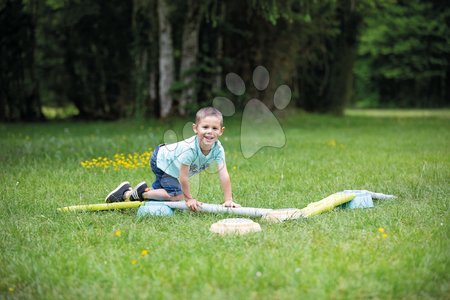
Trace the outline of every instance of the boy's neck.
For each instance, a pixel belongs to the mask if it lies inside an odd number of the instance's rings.
[[[196,137],[198,145],[198,146],[203,154],[206,156],[208,155],[213,147],[214,146],[209,147],[211,148],[205,149],[200,142],[200,140]]]
[[[202,152],[205,156],[208,155],[212,148],[207,149],[203,149],[200,145],[200,148]]]

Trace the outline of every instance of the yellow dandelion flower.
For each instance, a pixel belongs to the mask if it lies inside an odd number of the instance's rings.
[[[136,259],[132,259],[134,260],[131,260],[131,264],[134,265],[136,265],[138,261]]]
[[[143,249],[141,252],[141,256],[143,257],[149,254],[149,250],[147,249]]]
[[[385,240],[388,236],[386,233],[383,233],[382,236]]]
[[[141,153],[137,152],[129,153],[130,154],[118,153],[115,154],[111,157],[105,157],[99,156],[90,160],[80,161],[80,165],[86,169],[97,168],[101,169],[105,171],[110,168],[116,171],[124,169],[148,168],[148,163],[152,154],[151,147],[150,150],[145,151]]]
[[[232,170],[233,168],[233,171],[237,170],[237,166],[233,166]]]
[[[335,139],[332,139],[328,141],[327,144],[332,147],[334,147],[338,144],[337,143]]]
[[[122,230],[119,229],[115,230],[114,235],[117,237],[121,237],[122,232],[120,231]]]
[[[385,229],[380,227],[379,229],[378,227],[378,231],[381,233],[384,233],[385,231]]]

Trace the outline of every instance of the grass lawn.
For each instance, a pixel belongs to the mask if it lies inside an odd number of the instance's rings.
[[[265,148],[247,160],[241,155],[239,118],[225,119],[227,128],[221,140],[226,150],[235,200],[245,206],[271,208],[302,207],[343,189],[362,189],[396,195],[396,200],[376,201],[374,209],[338,209],[315,217],[277,224],[260,221],[262,232],[241,236],[217,236],[209,232],[210,225],[226,216],[177,212],[174,217],[136,219],[136,209],[89,213],[57,213],[55,208],[67,205],[101,203],[107,193],[122,181],[127,180],[134,185],[143,180],[151,182],[153,178],[149,168],[140,162],[149,150],[160,142],[168,128],[180,134],[184,125],[183,121],[160,122],[156,121],[97,123],[0,124],[1,193],[0,212],[0,299],[347,299],[377,298],[382,299],[448,299],[450,294],[450,225],[449,210],[450,178],[450,111],[415,113],[396,111],[351,111],[344,117],[310,115],[299,112],[284,115],[279,118],[287,140],[284,148]],[[217,176],[205,171],[192,182],[199,200],[210,203],[222,203],[222,196]]]

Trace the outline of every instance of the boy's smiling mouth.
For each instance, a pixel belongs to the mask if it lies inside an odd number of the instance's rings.
[[[216,138],[212,136],[204,136],[202,140],[202,141],[201,145],[202,144],[208,148],[212,146],[211,145],[215,142]]]

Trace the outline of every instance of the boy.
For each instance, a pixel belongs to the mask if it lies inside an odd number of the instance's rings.
[[[224,196],[224,206],[229,207],[240,207],[238,203],[233,202],[232,195],[231,181],[226,167],[224,150],[218,139],[224,132],[223,121],[223,117],[220,111],[212,107],[207,107],[199,110],[196,115],[196,119],[193,125],[194,136],[185,140],[169,145],[161,144],[154,150],[150,160],[151,168],[156,177],[150,190],[146,183],[142,182],[132,189],[129,182],[123,182],[105,198],[105,202],[132,201],[140,201],[147,199],[173,201],[185,200],[188,208],[197,212],[202,204],[191,195],[188,177],[194,175],[207,168],[213,162],[217,162],[218,166],[218,173]]]

